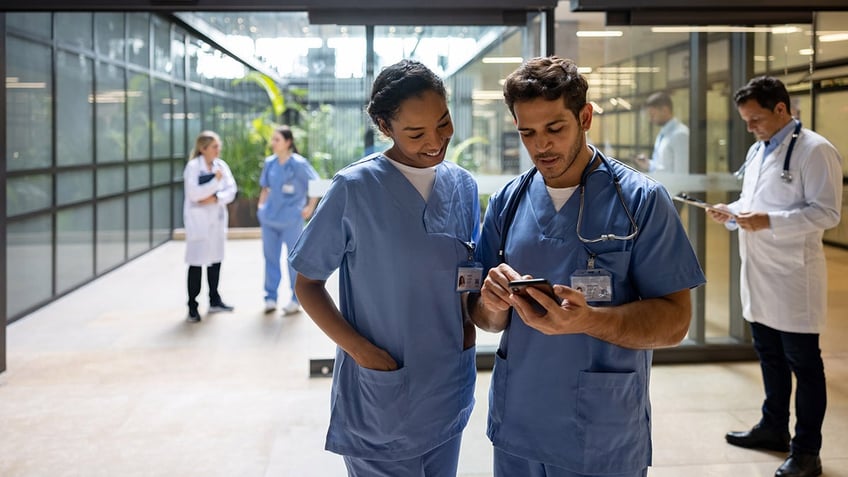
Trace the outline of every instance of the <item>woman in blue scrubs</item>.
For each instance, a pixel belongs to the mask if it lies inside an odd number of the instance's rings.
[[[462,317],[462,301],[466,285],[458,286],[459,275],[473,283],[473,251],[479,228],[479,206],[476,183],[469,173],[452,162],[444,162],[446,150],[454,130],[442,81],[421,63],[405,60],[384,69],[376,78],[367,110],[375,126],[394,143],[387,151],[371,154],[340,171],[289,256],[297,274],[296,292],[305,311],[338,346],[333,373],[330,422],[325,448],[344,457],[349,476],[455,477],[461,436],[472,409],[476,374],[473,324]],[[338,308],[325,288],[325,281],[338,268],[339,277]]]
[[[278,297],[278,289],[281,278],[281,252],[283,243],[290,252],[303,229],[304,221],[310,218],[318,201],[318,197],[308,198],[308,182],[318,178],[318,174],[306,158],[298,154],[291,129],[285,125],[275,129],[271,139],[272,155],[266,158],[259,182],[261,187],[257,216],[261,226],[263,250],[265,261],[265,312],[270,313],[276,309]],[[290,299],[283,309],[285,315],[298,313],[300,309],[294,290],[295,272],[289,263],[288,274],[291,291]]]

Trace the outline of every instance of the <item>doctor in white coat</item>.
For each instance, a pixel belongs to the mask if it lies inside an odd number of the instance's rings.
[[[221,148],[220,136],[211,131],[203,131],[197,136],[196,143],[184,170],[184,222],[186,241],[185,261],[188,266],[188,322],[200,321],[197,298],[201,288],[202,267],[207,267],[207,281],[209,289],[209,312],[232,311],[233,307],[224,303],[218,291],[221,262],[224,256],[224,247],[227,233],[228,215],[227,205],[234,200],[237,192],[237,186],[229,167],[219,156]]]
[[[819,134],[804,128],[791,115],[789,94],[783,84],[774,77],[757,77],[735,93],[735,100],[739,114],[758,141],[750,148],[740,173],[744,173],[742,191],[738,200],[730,204],[718,204],[719,211],[710,211],[710,216],[730,229],[739,231],[741,266],[741,299],[744,318],[751,323],[753,341],[760,360],[765,392],[761,421],[749,431],[727,433],[726,440],[733,445],[791,453],[774,475],[800,477],[821,475],[819,452],[823,441],[821,431],[826,405],[826,385],[818,338],[825,325],[827,283],[826,265],[822,242],[823,231],[839,224],[842,201],[842,159],[834,146]],[[790,442],[789,426],[792,373],[797,379],[795,433]]]

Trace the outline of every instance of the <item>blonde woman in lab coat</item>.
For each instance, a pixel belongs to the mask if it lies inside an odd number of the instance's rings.
[[[221,262],[224,256],[224,247],[227,233],[228,217],[227,205],[234,200],[237,192],[237,186],[229,167],[220,157],[221,145],[220,137],[212,131],[203,131],[197,137],[195,145],[184,170],[184,220],[186,247],[185,261],[188,266],[187,286],[188,290],[188,322],[199,322],[201,318],[198,309],[197,297],[201,289],[202,267],[206,267],[209,292],[209,313],[232,311],[233,307],[224,303],[218,291]]]

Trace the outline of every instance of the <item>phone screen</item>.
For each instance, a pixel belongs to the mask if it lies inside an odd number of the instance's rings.
[[[559,298],[555,294],[552,286],[547,280],[542,278],[536,279],[524,279],[511,281],[508,285],[513,294],[520,295],[531,303],[538,312],[546,312],[545,308],[529,295],[525,290],[529,287],[533,287],[545,293],[557,302],[560,302]]]

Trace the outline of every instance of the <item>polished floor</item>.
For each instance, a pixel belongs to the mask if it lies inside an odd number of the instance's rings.
[[[331,357],[333,346],[304,314],[287,317],[263,314],[261,245],[257,239],[231,240],[222,270],[221,290],[225,300],[237,306],[235,312],[204,316],[200,324],[185,323],[183,242],[172,241],[92,283],[10,325],[7,331],[8,370],[0,375],[0,476],[253,476],[332,477],[345,475],[340,457],[322,450],[328,415],[329,378],[309,378],[308,359]],[[745,429],[758,420],[762,389],[756,362],[735,363],[655,366],[652,377],[654,466],[649,470],[650,477],[771,476],[785,457],[780,454],[739,449],[724,443],[725,431]],[[829,403],[824,429],[823,463],[825,477],[848,476],[848,277],[848,251],[829,248],[829,324],[822,343],[828,381]],[[479,373],[476,407],[464,436],[459,474],[464,477],[491,476],[491,447],[484,433],[490,372]],[[494,342],[494,336],[482,335],[480,342]]]

